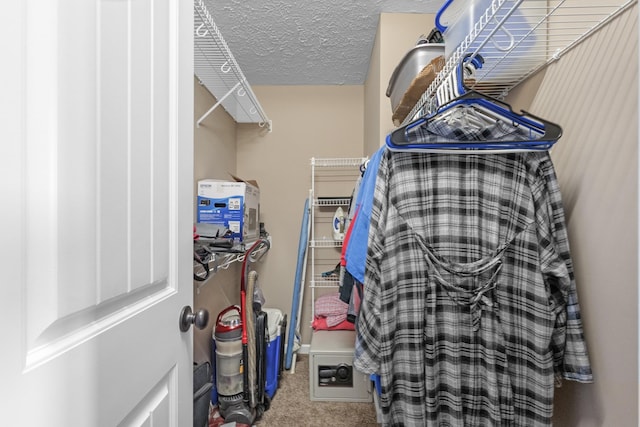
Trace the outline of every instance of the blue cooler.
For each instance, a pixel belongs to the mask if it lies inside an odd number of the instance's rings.
[[[265,391],[269,398],[273,398],[278,387],[278,382],[280,362],[282,357],[281,344],[281,329],[283,318],[282,310],[270,308],[263,308],[263,311],[267,313],[269,338],[266,355],[266,378]]]

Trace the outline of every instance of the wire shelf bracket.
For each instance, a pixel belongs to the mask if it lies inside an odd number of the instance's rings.
[[[218,100],[197,122],[197,127],[221,104],[237,123],[255,123],[271,132],[273,124],[266,114],[216,25],[203,0],[195,0],[194,5],[194,71],[201,84]]]

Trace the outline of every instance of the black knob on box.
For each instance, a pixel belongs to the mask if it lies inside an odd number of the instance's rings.
[[[342,364],[337,367],[336,372],[336,377],[340,380],[347,380],[349,377],[350,372],[350,368],[346,365]]]

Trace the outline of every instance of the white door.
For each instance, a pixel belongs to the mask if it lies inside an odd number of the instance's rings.
[[[178,326],[179,309],[192,303],[191,261],[193,124],[192,3],[184,0],[21,0],[1,2],[0,11],[0,320],[0,425],[70,427],[113,426],[188,426],[192,424],[192,331],[181,333]]]

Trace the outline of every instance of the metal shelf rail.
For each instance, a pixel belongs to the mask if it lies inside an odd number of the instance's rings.
[[[436,111],[439,106],[451,100],[440,96],[437,90],[448,82],[463,58],[481,56],[484,61],[483,66],[464,78],[467,87],[498,99],[503,99],[513,87],[560,57],[594,32],[636,3],[638,0],[493,0],[490,7],[480,16],[474,26],[447,59],[445,66],[425,92],[401,125],[405,125],[419,117]],[[508,43],[505,47],[505,34],[509,37]],[[502,47],[497,41],[500,36]]]
[[[242,263],[248,255],[253,263],[259,261],[271,247],[271,236],[267,236],[250,254],[248,250],[240,249],[246,247],[246,245],[240,245],[236,252],[209,252],[207,256],[202,260],[202,264],[194,261],[194,275],[203,278],[202,282],[198,280],[197,293],[219,270],[227,269],[235,262]],[[205,270],[205,265],[208,270]]]
[[[203,0],[194,0],[194,68],[196,76],[200,81],[218,101],[197,122],[198,127],[206,117],[221,104],[237,123],[257,123],[262,127],[272,130],[272,122],[268,118],[212,18]]]

